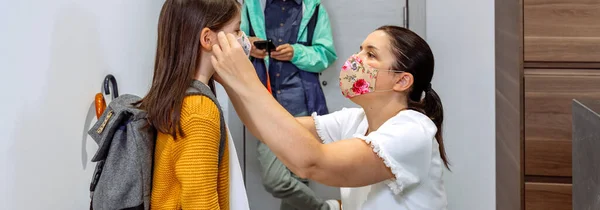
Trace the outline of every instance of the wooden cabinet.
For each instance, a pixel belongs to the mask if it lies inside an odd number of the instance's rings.
[[[525,185],[525,210],[572,210],[572,184],[548,183],[527,182]]]
[[[495,0],[496,64],[495,76],[496,90],[496,189],[497,210],[563,210],[572,209],[572,188],[573,177],[572,166],[572,99],[600,99],[600,0]]]
[[[536,62],[600,62],[600,0],[523,0],[524,6],[524,60]]]
[[[572,136],[571,129],[571,105],[574,98],[582,99],[587,98],[600,99],[600,70],[538,69],[526,69],[524,78],[525,104],[525,175],[544,176],[557,176],[568,177],[572,176],[571,161],[571,140]]]

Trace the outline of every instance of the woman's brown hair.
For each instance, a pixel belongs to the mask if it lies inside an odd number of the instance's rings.
[[[215,31],[219,30],[240,13],[240,4],[235,0],[166,0],[161,11],[158,23],[158,37],[155,61],[153,80],[151,87],[147,95],[138,103],[142,109],[146,110],[149,123],[160,132],[169,134],[176,138],[184,135],[180,123],[181,110],[186,91],[190,87],[199,65],[199,56],[201,52],[201,32],[205,27]]]
[[[445,166],[449,169],[449,163],[444,146],[442,132],[443,117],[444,117],[441,99],[431,86],[431,82],[434,74],[434,56],[428,44],[417,34],[405,28],[394,26],[383,26],[377,29],[386,33],[390,38],[392,52],[396,60],[394,65],[394,69],[402,70],[412,74],[414,79],[413,85],[409,94],[409,108],[417,110],[424,113],[433,121],[437,128],[436,139],[439,145],[440,154]]]

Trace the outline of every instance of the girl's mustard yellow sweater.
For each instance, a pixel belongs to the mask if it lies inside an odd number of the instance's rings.
[[[189,96],[184,99],[181,114],[181,126],[185,135],[175,140],[169,134],[159,133],[156,140],[154,163],[153,181],[151,201],[151,209],[160,210],[164,209],[223,210],[229,210],[229,153],[227,144],[223,145],[225,149],[219,168],[218,161],[220,134],[220,117],[217,106],[208,98],[204,96]]]

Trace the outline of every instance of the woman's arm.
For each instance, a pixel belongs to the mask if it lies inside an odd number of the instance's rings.
[[[329,144],[321,144],[316,135],[316,130],[312,119],[305,118],[297,120],[290,114],[271,96],[259,84],[246,87],[244,91],[233,91],[230,86],[224,86],[241,120],[256,137],[265,143],[284,164],[296,174],[304,178],[308,178],[327,185],[342,187],[352,187],[363,186],[379,182],[393,177],[391,172],[368,144],[359,139],[348,139]],[[305,128],[310,126],[312,132]]]
[[[309,130],[305,128],[290,114],[262,87],[257,83],[247,85],[244,91],[233,91],[232,86],[224,85],[232,103],[241,121],[246,125],[250,132],[269,147],[287,167],[301,177],[305,177],[301,169],[305,169],[314,164],[314,160],[319,159],[321,146],[316,136],[312,134]]]
[[[315,126],[315,122],[313,117],[307,116],[309,117],[296,117],[297,122],[301,124],[304,128],[311,132],[313,136],[317,137],[317,141],[318,139],[320,143],[322,141],[320,140]]]
[[[213,46],[213,52],[212,63],[218,75],[216,77],[226,90],[241,120],[254,135],[266,144],[287,167],[299,176],[309,178],[328,185],[339,186],[361,186],[375,183],[392,177],[389,171],[369,146],[360,140],[354,139],[326,145],[321,144],[314,132],[308,130],[281,106],[268,92],[261,84],[252,65],[247,59],[235,37],[231,34],[227,36],[223,33],[219,33],[219,45]]]
[[[385,165],[383,161],[374,151],[372,147],[363,140],[357,138],[353,138],[322,145],[321,153],[325,154],[321,156],[322,160],[316,160],[316,164],[312,165],[312,167],[303,169],[309,179],[331,186],[340,187],[359,187],[381,182],[382,181],[394,178],[394,175],[389,168]]]

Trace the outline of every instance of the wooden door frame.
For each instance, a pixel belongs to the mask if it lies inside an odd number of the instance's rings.
[[[523,210],[525,206],[524,197],[524,110],[523,51],[524,40],[523,27],[523,0],[495,0],[495,52],[496,122],[496,210],[512,210],[519,209]]]

